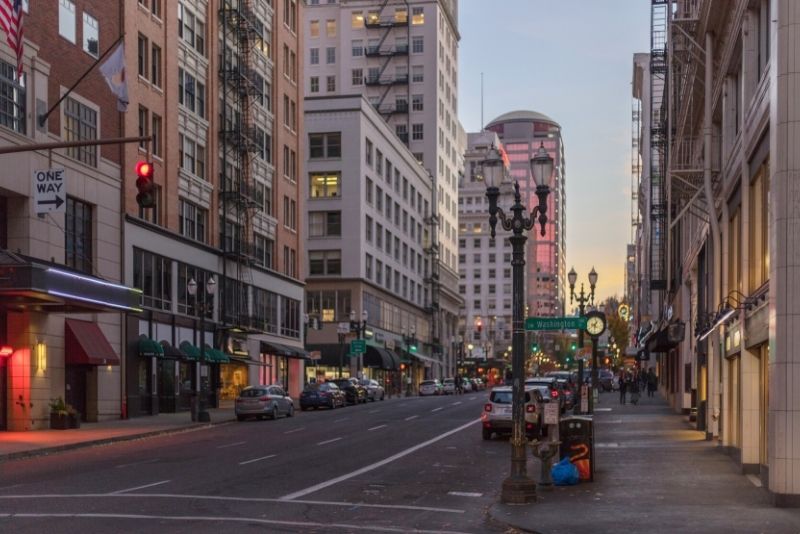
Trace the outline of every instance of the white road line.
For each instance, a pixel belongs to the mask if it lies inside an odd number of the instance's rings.
[[[289,434],[301,431],[305,429],[305,427],[301,427],[299,428],[284,432],[284,434]]]
[[[239,441],[241,442],[236,442],[224,445],[218,446],[215,448],[220,449],[231,447],[232,447],[245,444],[248,443],[245,441]]]
[[[610,442],[606,443],[596,443],[595,446],[599,448],[617,448],[619,447],[619,443],[613,442]]]
[[[469,400],[476,400],[477,397],[476,396],[473,396],[469,397]]]
[[[334,423],[339,423],[347,420],[350,418],[344,417],[346,418],[341,418],[334,421]]]
[[[437,407],[439,408],[436,408],[432,410],[431,411],[431,412],[435,412],[439,411],[443,409],[442,407]]]
[[[477,492],[465,492],[455,491],[451,491],[447,493],[449,495],[467,497],[480,497],[484,494]]]
[[[756,476],[752,474],[749,474],[745,476],[754,486],[760,488],[762,487],[762,483],[760,479]]]
[[[456,428],[446,432],[436,437],[411,447],[384,459],[346,474],[334,478],[304,489],[281,497],[280,500],[292,500],[310,494],[348,479],[361,475],[413,453],[419,450],[465,429],[479,422],[481,418],[477,418]]]
[[[111,494],[121,494],[138,490],[156,486],[165,484],[171,481],[169,480],[161,481],[145,485],[135,487],[121,490],[115,492],[111,492]]]
[[[379,425],[368,429],[368,431],[378,430],[377,429],[388,427],[387,426],[386,424],[385,424],[381,425]]]
[[[239,465],[245,465],[259,461],[271,458],[272,458],[278,455],[275,454],[271,454],[271,455],[266,456],[249,460],[241,462],[239,462]]]
[[[418,415],[415,415],[408,417],[403,420],[408,421],[415,419],[419,417]]]
[[[123,464],[116,465],[115,468],[122,468],[132,466],[148,464],[156,462],[160,460],[157,458],[153,458],[155,459],[150,459],[142,461]]]
[[[268,525],[278,525],[309,528],[320,528],[331,527],[339,529],[380,532],[409,532],[406,528],[383,527],[372,524],[368,525],[337,523],[321,523],[306,521],[290,521],[259,518],[232,517],[226,516],[173,516],[134,514],[75,513],[14,513],[3,516],[11,518],[74,518],[97,519],[120,519],[161,520],[195,522],[201,521],[216,522],[222,523],[227,522],[252,523]],[[445,530],[414,530],[414,532],[425,534],[466,534],[462,532]]]
[[[381,411],[380,409],[375,409],[377,410],[372,410],[368,412],[368,414],[372,414],[377,413]]]
[[[341,437],[337,437],[332,439],[317,443],[316,445],[319,446],[331,443],[338,441],[342,439]]]
[[[163,499],[209,501],[271,503],[313,505],[356,508],[392,509],[416,511],[424,511],[461,514],[466,513],[463,509],[428,507],[423,506],[358,503],[351,502],[307,500],[299,499],[288,501],[276,498],[242,497],[211,495],[163,494],[151,493],[149,494],[54,494],[0,495],[0,500],[8,500],[65,499],[108,498],[146,499],[156,498]]]
[[[460,401],[458,401],[450,404],[453,406],[456,406],[462,404],[462,402]]]
[[[608,412],[612,411],[612,408],[594,408],[595,411],[600,412]]]

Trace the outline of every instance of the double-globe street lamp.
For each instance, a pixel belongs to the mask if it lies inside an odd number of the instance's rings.
[[[514,203],[510,208],[512,215],[508,216],[498,205],[499,187],[505,176],[504,160],[493,145],[482,163],[483,174],[487,184],[486,195],[489,201],[489,219],[492,239],[499,219],[504,230],[513,232],[510,240],[512,247],[512,290],[513,294],[512,313],[512,435],[511,474],[502,483],[501,500],[505,503],[528,503],[536,499],[535,482],[527,476],[526,461],[526,442],[524,412],[524,394],[525,332],[524,326],[525,294],[524,276],[526,232],[533,229],[537,221],[540,226],[540,233],[544,237],[547,218],[547,198],[550,192],[549,183],[553,170],[553,161],[542,143],[529,164],[536,187],[535,193],[539,203],[528,213],[522,200],[518,181],[514,181]]]
[[[357,339],[366,339],[366,331],[368,316],[367,310],[362,310],[361,315],[361,321],[357,320],[356,310],[350,310],[350,331],[356,334]],[[357,360],[356,369],[356,374],[359,379],[361,378],[362,361],[363,355],[359,355]]]
[[[412,325],[408,333],[406,331],[404,327],[401,333],[406,352],[409,357],[411,353],[417,351],[417,345],[418,341],[416,335],[416,328]],[[406,396],[412,396],[412,388],[413,366],[408,364],[407,369],[408,375],[405,380],[406,384]]]
[[[580,291],[576,295],[575,286],[578,276],[573,266],[568,274],[568,280],[570,288],[570,303],[577,301],[579,308],[579,316],[584,316],[586,304],[594,305],[595,291],[598,278],[598,274],[593,267],[588,275],[590,290],[588,294],[585,291],[584,283],[581,283]],[[591,380],[592,388],[596,387],[597,381],[597,363],[593,355],[592,368],[592,376]],[[578,391],[582,392],[583,374],[583,359],[579,359],[578,387]],[[584,346],[584,329],[578,329],[578,347],[582,350]],[[588,401],[590,407],[593,407],[593,401],[594,395],[593,390]],[[580,401],[576,404],[578,412],[580,410]]]
[[[194,278],[190,279],[187,285],[187,293],[194,298],[195,312],[199,312],[200,318],[200,374],[199,378],[200,386],[197,416],[198,422],[210,422],[210,416],[206,408],[207,397],[208,393],[207,388],[207,383],[210,378],[210,374],[205,381],[202,375],[204,369],[208,372],[206,366],[205,335],[205,317],[210,308],[211,303],[210,298],[215,294],[216,288],[216,282],[213,276],[208,278],[205,287],[205,294],[201,307],[199,303],[198,285]]]

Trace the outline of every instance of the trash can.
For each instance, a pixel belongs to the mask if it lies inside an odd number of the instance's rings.
[[[568,457],[572,463],[576,465],[581,481],[593,481],[594,469],[594,433],[592,416],[569,416],[561,419],[559,427],[560,447],[560,458]]]
[[[199,398],[197,392],[192,392],[189,399],[191,419],[192,422],[197,422],[198,420],[199,402]]]

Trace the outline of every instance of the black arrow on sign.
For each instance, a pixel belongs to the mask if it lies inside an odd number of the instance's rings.
[[[36,203],[40,205],[49,204],[55,204],[56,209],[58,209],[64,202],[64,200],[60,198],[57,194],[54,200],[41,200]]]

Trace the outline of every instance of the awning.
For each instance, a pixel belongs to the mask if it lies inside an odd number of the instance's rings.
[[[160,356],[164,356],[164,350],[162,345],[143,334],[139,336],[138,345],[138,352],[139,356],[147,357]]]
[[[314,361],[313,365],[322,366],[337,367],[341,364],[344,368],[348,368],[350,359],[349,350],[349,344],[316,344],[314,345],[309,345],[307,349],[314,351],[320,351],[322,357],[318,360]]]
[[[409,352],[408,354],[413,357],[418,359],[427,365],[435,363],[438,364],[442,363],[441,361],[432,357],[425,355],[421,354],[418,352]]]
[[[394,370],[399,369],[400,361],[399,357],[394,352],[384,348],[370,345],[367,345],[364,357],[364,366],[367,367],[378,368],[388,370]]]
[[[220,350],[211,347],[207,345],[205,347],[205,356],[207,361],[219,363],[230,363],[230,358],[225,353]]]
[[[93,322],[71,319],[65,319],[65,364],[72,365],[119,365],[120,361],[119,357],[114,351],[100,328]]]
[[[300,348],[292,347],[282,344],[270,341],[266,341],[262,340],[260,344],[260,352],[274,355],[295,358],[304,358],[308,357],[308,353],[304,349]]]
[[[650,352],[666,352],[677,347],[683,341],[685,334],[685,324],[679,321],[671,323],[650,336],[646,343],[645,348]]]
[[[162,354],[164,357],[173,358],[177,359],[186,358],[186,354],[179,348],[171,345],[168,341],[163,340],[159,343],[163,350]]]
[[[24,256],[0,249],[0,308],[15,311],[81,312],[142,311],[140,305],[141,291],[74,270],[59,264]]]
[[[200,349],[187,341],[183,341],[180,345],[180,350],[185,354],[188,359],[199,360],[200,358]]]

